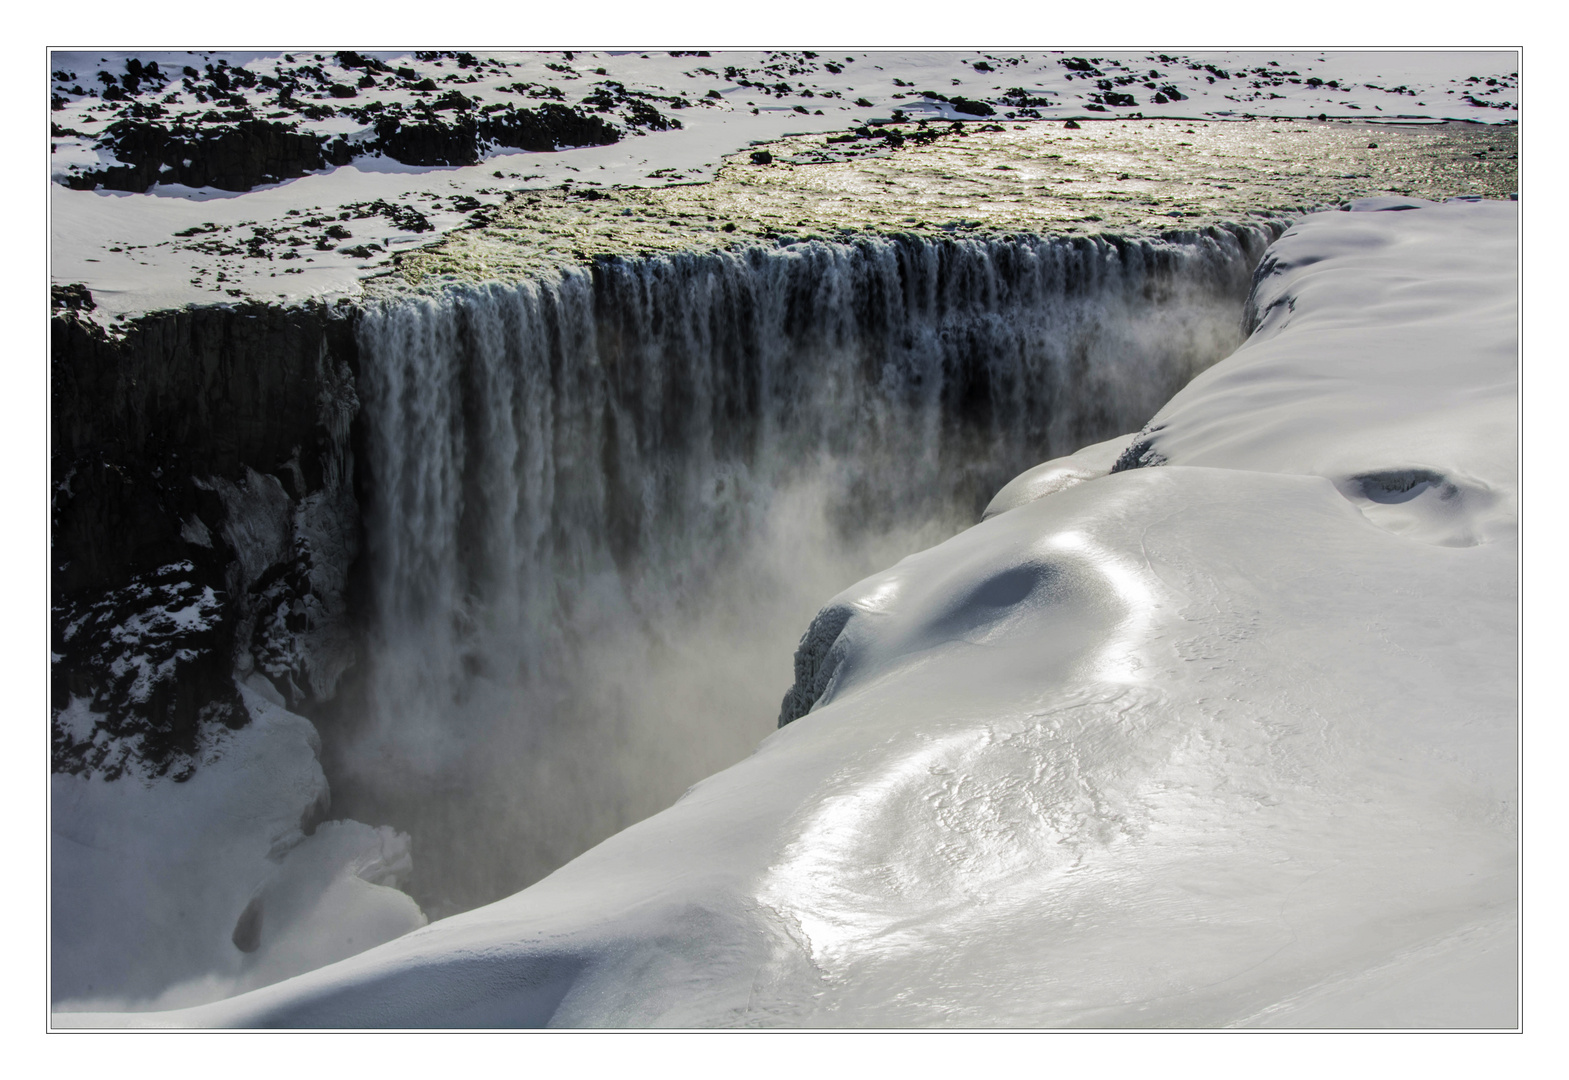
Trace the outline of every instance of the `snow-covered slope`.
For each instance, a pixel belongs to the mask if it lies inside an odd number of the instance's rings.
[[[215,1026],[1070,1026],[1513,1027],[1516,1022],[1516,209],[1512,204],[1404,202],[1309,216],[1277,242],[1256,286],[1257,329],[1242,349],[1182,390],[1113,463],[1106,446],[1012,484],[984,522],[843,592],[804,636],[793,694],[811,710],[664,812],[620,833],[519,895],[427,927],[341,963],[213,1005],[150,1015],[55,1014],[56,1024]]]

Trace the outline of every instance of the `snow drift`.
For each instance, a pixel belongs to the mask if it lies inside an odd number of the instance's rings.
[[[240,692],[252,722],[209,741],[203,761],[186,782],[147,784],[134,774],[110,783],[100,777],[60,774],[52,776],[51,917],[51,981],[55,1002],[66,1008],[164,1008],[202,1003],[286,978],[399,936],[427,922],[417,905],[397,887],[410,871],[409,837],[349,820],[323,823],[331,798],[317,757],[321,742],[311,724],[247,687]]]
[[[55,1016],[57,1024],[201,1026],[1073,1026],[1512,1027],[1516,1022],[1516,214],[1513,205],[1406,202],[1310,216],[1274,244],[1253,291],[1254,333],[1237,352],[1180,391],[1113,460],[1106,446],[1008,486],[982,523],[843,591],[803,639],[794,718],[743,762],[698,784],[672,808],[619,833],[531,888],[334,965],[224,1002],[164,1014]]]

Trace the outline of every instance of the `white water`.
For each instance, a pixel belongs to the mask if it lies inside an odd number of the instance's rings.
[[[1240,343],[1239,316],[1253,267],[1274,233],[1250,228],[1188,235],[1172,242],[883,240],[600,264],[544,284],[466,286],[371,307],[360,330],[370,612],[365,692],[325,734],[335,813],[395,825],[414,834],[414,895],[434,918],[499,897],[527,885],[613,832],[668,805],[690,784],[743,757],[775,726],[796,640],[822,602],[847,585],[972,524],[996,490],[1028,465],[1140,427],[1185,381]]]

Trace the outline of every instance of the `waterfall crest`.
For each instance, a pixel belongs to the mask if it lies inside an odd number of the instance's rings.
[[[746,754],[773,726],[796,638],[823,600],[854,581],[971,524],[999,486],[1036,462],[1138,427],[1196,373],[1235,348],[1252,270],[1282,226],[1266,223],[1127,242],[1108,238],[932,240],[912,236],[601,262],[549,281],[461,286],[369,305],[359,324],[369,613],[364,701],[330,738],[337,809],[414,833],[417,898],[435,917],[507,894],[677,797],[688,785]]]

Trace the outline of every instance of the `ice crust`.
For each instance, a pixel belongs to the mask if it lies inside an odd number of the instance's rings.
[[[664,812],[621,832],[529,889],[333,965],[220,1003],[156,1014],[55,1016],[55,1024],[252,1027],[456,1026],[1513,1027],[1517,1023],[1516,208],[1504,202],[1311,215],[1278,240],[1258,279],[1253,337],[1163,407],[1141,436],[1166,464],[1111,472],[1100,447],[1067,485],[1021,477],[984,522],[843,592],[828,607],[847,609],[815,707]]]

